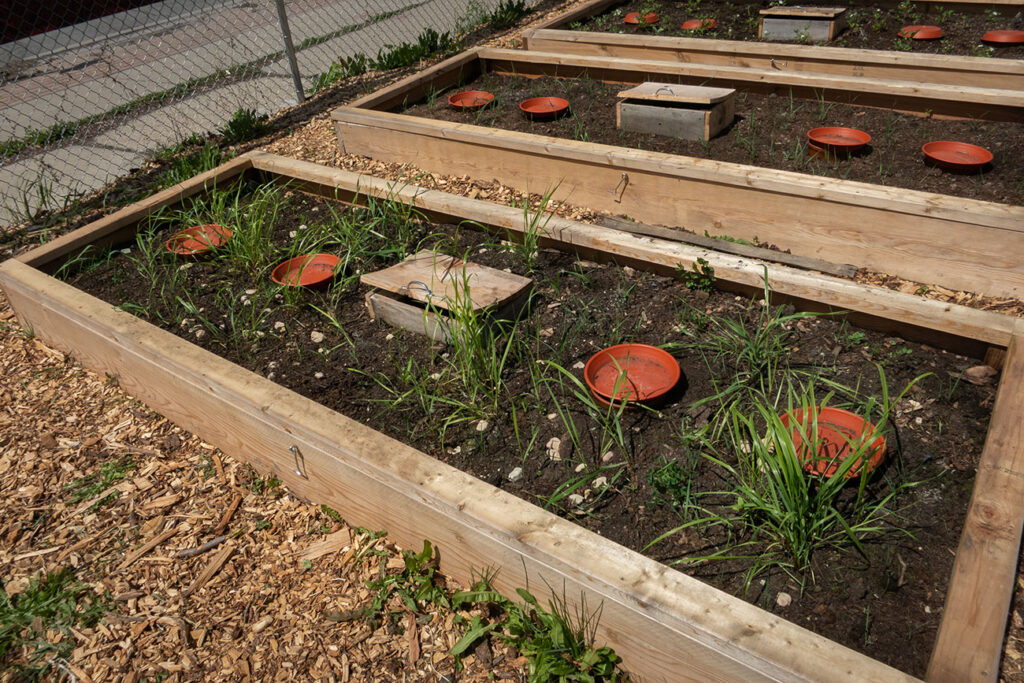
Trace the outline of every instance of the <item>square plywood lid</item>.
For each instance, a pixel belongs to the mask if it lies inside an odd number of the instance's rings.
[[[533,284],[530,279],[433,251],[425,250],[411,256],[401,263],[379,271],[363,274],[360,279],[362,283],[446,310],[464,294],[467,285],[473,309],[478,310],[510,301]]]
[[[785,17],[795,17],[830,18],[834,18],[846,11],[846,7],[826,7],[778,6],[760,10],[760,16]]]
[[[733,96],[735,89],[650,82],[646,82],[633,88],[618,92],[619,99],[635,99],[708,105],[723,101]]]

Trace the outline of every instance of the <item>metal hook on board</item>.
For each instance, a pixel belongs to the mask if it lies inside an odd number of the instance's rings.
[[[616,203],[621,203],[625,191],[629,183],[629,177],[626,172],[622,172],[618,183],[609,193],[618,196],[614,199]],[[621,191],[618,189],[621,187]]]
[[[423,289],[425,293],[428,298],[433,296],[432,290],[430,288],[427,284],[421,281],[414,281],[409,282],[408,284],[401,287],[399,291],[408,291],[412,289],[414,284]]]
[[[788,62],[777,62],[773,56],[770,60],[770,65],[774,68],[780,70],[788,65]]]
[[[667,91],[670,95],[674,96],[674,91],[668,86],[663,86],[665,85],[658,87],[654,94],[656,96],[663,90]]]
[[[308,476],[304,471],[305,468],[304,463],[304,458],[297,446],[293,444],[289,446],[289,451],[293,454],[294,460],[294,468],[293,470],[295,474],[308,480]]]

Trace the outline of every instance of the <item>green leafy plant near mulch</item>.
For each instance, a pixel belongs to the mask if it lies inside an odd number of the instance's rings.
[[[28,587],[18,593],[9,580],[0,592],[0,664],[12,671],[16,680],[34,681],[54,679],[53,661],[69,657],[74,648],[74,639],[70,637],[72,627],[92,627],[113,607],[108,596],[96,594],[92,589],[78,581],[69,567],[30,580]]]

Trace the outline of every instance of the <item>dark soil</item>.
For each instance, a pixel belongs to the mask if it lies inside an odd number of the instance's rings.
[[[138,245],[125,254],[115,251],[82,265],[69,280],[84,290],[136,313],[188,340],[529,501],[547,507],[636,551],[683,522],[682,490],[689,482],[697,491],[720,491],[727,483],[720,468],[697,454],[684,437],[709,419],[708,411],[690,408],[733,372],[728,358],[706,361],[693,348],[674,348],[686,381],[661,411],[629,410],[621,415],[626,447],[606,456],[596,442],[595,421],[567,387],[550,381],[535,391],[532,372],[555,380],[559,374],[538,360],[552,361],[579,378],[581,365],[599,348],[629,340],[659,345],[685,342],[681,329],[710,335],[711,319],[734,315],[754,329],[763,305],[721,292],[687,288],[678,280],[611,264],[601,265],[545,248],[537,254],[533,303],[515,329],[529,349],[504,368],[500,403],[445,429],[439,425],[450,416],[468,416],[423,396],[466,401],[467,389],[449,368],[455,349],[370,320],[364,306],[364,289],[347,277],[324,291],[284,292],[220,259],[181,261],[160,251],[159,269],[186,275],[179,291],[161,292],[137,270]],[[839,315],[792,320],[785,345],[792,368],[819,369],[823,377],[877,393],[881,365],[892,395],[926,372],[898,406],[888,441],[891,456],[868,484],[871,495],[882,495],[899,482],[922,482],[899,492],[895,503],[909,536],[894,531],[864,544],[864,556],[850,548],[821,550],[807,570],[790,575],[778,569],[759,573],[745,591],[743,576],[749,562],[710,562],[687,567],[688,572],[812,630],[911,673],[923,675],[934,638],[995,390],[958,380],[971,359],[849,326]],[[523,252],[499,237],[465,226],[419,224],[403,238],[411,251],[429,247],[525,275]],[[290,192],[276,219],[273,242],[284,249],[295,234],[333,220],[329,203]],[[667,562],[725,547],[720,529],[695,527],[653,546],[647,554]],[[246,311],[266,312],[249,332],[231,325]],[[693,468],[686,481],[669,481],[666,468]],[[570,482],[579,482],[580,503],[558,495]],[[383,268],[387,259],[369,257],[350,270]],[[561,439],[560,460],[550,457],[547,446],[552,438]],[[573,449],[566,424],[581,431],[580,450]],[[563,423],[548,387],[572,417]],[[689,285],[705,286],[709,279],[691,275]],[[179,298],[185,291],[195,309],[185,310]],[[397,229],[382,232],[382,241],[397,239]],[[793,597],[789,606],[779,606],[782,591]],[[511,483],[509,474],[522,467],[522,479]]]
[[[1024,15],[1010,11],[978,13],[964,13],[943,8],[941,4],[906,3],[889,8],[852,6],[848,3],[819,3],[834,7],[849,7],[847,14],[848,28],[827,46],[1020,59],[1024,57],[1024,45],[1000,46],[983,43],[980,38],[990,30],[1024,28]],[[641,2],[631,0],[613,7],[601,14],[573,24],[568,29],[636,34],[714,38],[748,41],[758,41],[759,11],[779,3],[720,0],[692,0],[688,2]],[[910,25],[939,25],[946,34],[939,40],[911,40],[898,38],[900,28]],[[622,22],[627,13],[641,10],[648,12],[653,11],[661,18],[656,24],[632,25]],[[714,29],[699,31],[684,31],[680,27],[684,20],[714,18],[718,24]]]
[[[486,73],[463,87],[494,92],[496,101],[485,109],[470,113],[449,107],[446,93],[403,110],[411,115],[639,149],[751,165],[1010,204],[1024,205],[1024,140],[1019,123],[937,120],[872,108],[736,91],[736,117],[732,125],[707,142],[684,140],[666,136],[623,132],[616,127],[615,109],[617,93],[630,87],[587,79],[525,78]],[[931,140],[956,140],[988,148],[996,157],[985,171],[967,176],[926,165],[920,146]],[[872,143],[848,159],[829,160],[808,156],[806,131],[823,126],[841,126],[862,129],[872,137]],[[570,101],[570,113],[556,120],[542,121],[527,119],[517,106],[525,99],[545,95],[561,97]]]

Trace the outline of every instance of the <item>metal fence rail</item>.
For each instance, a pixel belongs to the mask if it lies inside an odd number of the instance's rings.
[[[164,0],[140,6],[145,0],[57,0],[53,3],[18,0],[2,35],[13,39],[0,45],[0,225],[6,225],[43,206],[60,207],[68,200],[94,190],[140,165],[156,151],[198,134],[220,130],[236,109],[250,109],[267,115],[294,103],[334,61],[361,53],[373,57],[385,46],[414,41],[426,29],[454,33],[469,26],[499,0]],[[127,6],[132,8],[101,16],[93,15]],[[295,59],[289,59],[289,36]]]

